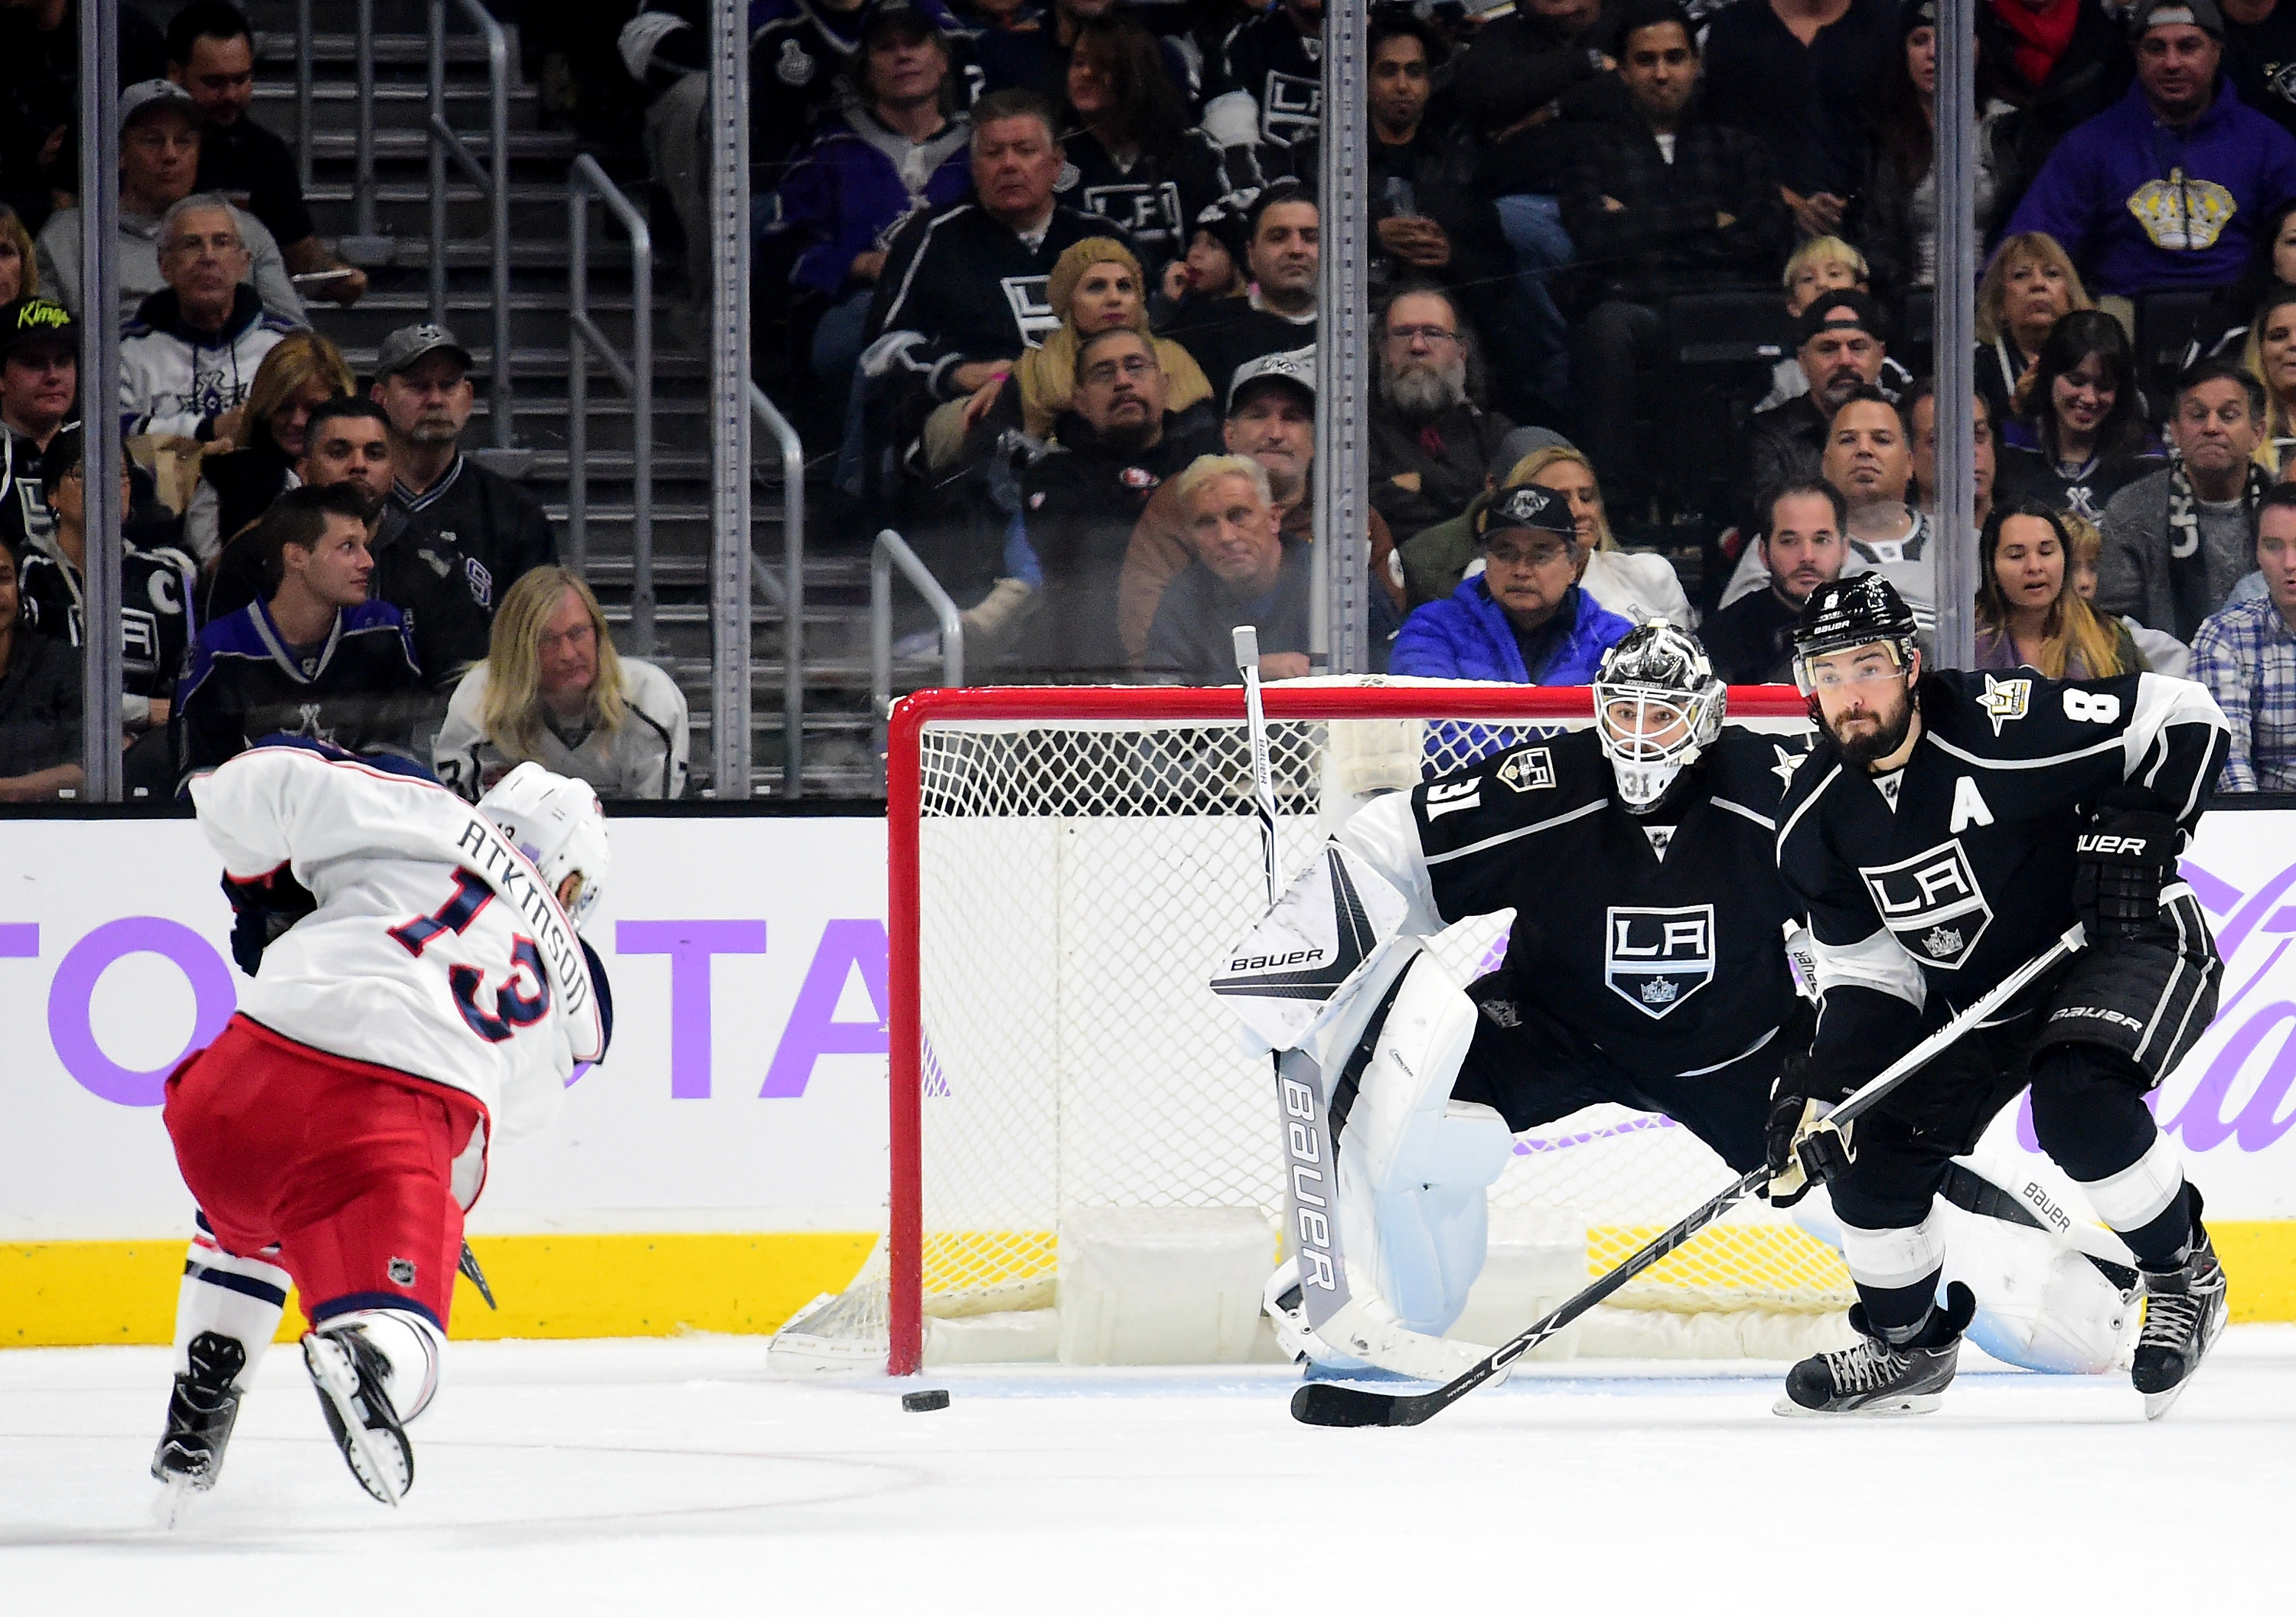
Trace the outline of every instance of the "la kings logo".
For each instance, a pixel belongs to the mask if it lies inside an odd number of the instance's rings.
[[[1004,276],[1000,284],[1017,330],[1029,348],[1039,348],[1046,338],[1061,327],[1062,320],[1049,304],[1048,276],[1044,275]]]
[[[1959,841],[1949,841],[1885,867],[1861,867],[1860,873],[1883,923],[1917,961],[1946,970],[1957,970],[1977,947],[1993,915]]]
[[[1669,908],[1609,907],[1605,920],[1605,981],[1611,990],[1652,1020],[1665,1018],[1712,980],[1715,972],[1713,907],[1712,904]]]

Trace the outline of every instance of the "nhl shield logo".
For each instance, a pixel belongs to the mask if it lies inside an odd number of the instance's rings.
[[[411,1288],[415,1284],[417,1267],[414,1261],[400,1257],[389,1260],[388,1271],[390,1279],[398,1286]]]
[[[1958,841],[1949,841],[1890,866],[1861,868],[1860,873],[1883,923],[1914,959],[1941,969],[1957,970],[1977,947],[1993,918],[1990,906]]]
[[[1654,1021],[1670,1014],[1711,981],[1715,972],[1713,905],[1669,908],[1609,907],[1605,922],[1605,981],[1612,991]]]

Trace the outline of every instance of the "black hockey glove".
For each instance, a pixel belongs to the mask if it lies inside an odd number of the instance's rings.
[[[2092,942],[2144,935],[2157,921],[2161,887],[2175,877],[2181,833],[2154,794],[2141,788],[2122,787],[2107,793],[2078,838],[2073,899],[2076,915]]]
[[[1787,1056],[1775,1087],[1765,1131],[1766,1159],[1772,1179],[1763,1193],[1775,1207],[1790,1207],[1806,1196],[1815,1183],[1829,1179],[1849,1165],[1849,1129],[1837,1129],[1824,1121],[1824,1114],[1847,1093],[1838,1083],[1820,1078],[1807,1055]]]
[[[316,898],[283,866],[263,877],[243,882],[225,875],[221,885],[236,915],[231,940],[232,956],[243,973],[250,977],[257,975],[264,950],[298,921],[317,908]]]

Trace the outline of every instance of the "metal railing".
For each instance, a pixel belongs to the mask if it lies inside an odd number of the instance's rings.
[[[296,102],[296,158],[300,190],[307,197],[315,184],[312,139],[316,127],[314,110],[314,59],[312,0],[297,0],[295,46]]]
[[[801,798],[804,702],[804,611],[805,495],[803,448],[798,433],[768,398],[752,381],[747,387],[753,415],[778,440],[783,478],[783,584],[779,590],[770,589],[771,573],[763,568],[752,569],[753,587],[769,595],[783,613],[783,789],[787,797]]]
[[[940,636],[944,687],[955,688],[964,684],[963,625],[954,601],[898,533],[888,528],[879,532],[871,551],[870,611],[872,667],[871,702],[873,754],[876,759],[880,791],[884,787],[883,771],[891,697],[892,641],[891,570],[897,566],[934,611]]]
[[[592,350],[630,398],[632,409],[631,634],[636,654],[650,658],[657,649],[653,570],[653,331],[652,257],[650,231],[644,217],[592,157],[585,153],[572,163],[567,184],[570,259],[567,427],[569,528],[571,564],[578,572],[586,567],[588,366]],[[594,197],[620,224],[630,240],[633,316],[630,358],[627,363],[590,315],[588,279],[589,204]]]
[[[430,211],[429,253],[430,318],[443,324],[447,311],[447,168],[449,158],[477,185],[488,203],[493,338],[488,397],[494,445],[505,450],[513,445],[510,268],[508,112],[511,68],[507,33],[478,0],[452,0],[485,43],[489,91],[487,163],[482,166],[446,118],[446,16],[448,0],[430,0],[427,58],[429,93],[427,120]],[[371,145],[372,107],[370,53],[362,49],[362,139]],[[373,0],[362,0],[362,20]]]

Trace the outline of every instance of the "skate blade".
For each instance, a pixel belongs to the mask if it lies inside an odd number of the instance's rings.
[[[2175,1386],[2162,1392],[2143,1394],[2144,1416],[2148,1422],[2160,1419],[2171,1409],[2190,1383],[2191,1377],[2187,1376]]]
[[[385,1464],[372,1434],[364,1424],[357,1410],[357,1377],[346,1351],[330,1343],[322,1343],[315,1333],[304,1338],[305,1358],[314,1380],[336,1412],[348,1444],[345,1457],[362,1488],[379,1501],[397,1508],[405,1491],[401,1470]]]
[[[1828,1410],[1806,1408],[1787,1398],[1781,1398],[1774,1406],[1774,1413],[1786,1417],[1829,1419],[1882,1417],[1932,1413],[1940,1406],[1941,1393],[1935,1392],[1888,1398],[1848,1409]]]

